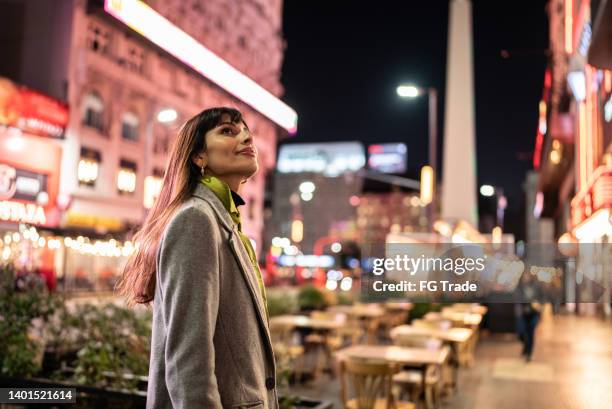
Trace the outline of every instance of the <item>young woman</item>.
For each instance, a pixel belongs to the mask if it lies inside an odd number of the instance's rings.
[[[257,152],[249,129],[238,111],[230,108],[212,108],[204,111],[187,121],[180,130],[170,155],[159,197],[135,239],[139,243],[138,250],[128,262],[118,288],[131,304],[153,302],[153,327],[147,399],[147,408],[278,408],[275,386],[275,366],[268,327],[264,287],[254,251],[248,238],[242,233],[238,206],[244,203],[238,194],[239,187],[258,170]]]

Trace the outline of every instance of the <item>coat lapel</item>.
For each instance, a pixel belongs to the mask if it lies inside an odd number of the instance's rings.
[[[222,226],[230,233],[229,246],[238,264],[241,273],[246,283],[254,302],[259,320],[269,344],[269,348],[271,353],[271,339],[267,323],[267,318],[263,298],[256,278],[256,274],[251,266],[248,255],[241,242],[237,232],[236,227],[227,211],[221,202],[211,190],[199,182],[193,194],[193,195],[205,201],[210,204]]]

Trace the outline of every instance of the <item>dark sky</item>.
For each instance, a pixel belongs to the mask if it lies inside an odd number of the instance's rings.
[[[358,1],[352,0],[285,0],[283,29],[287,44],[282,79],[285,89],[284,100],[299,113],[298,134],[285,142],[306,142],[359,140],[365,143],[404,142],[408,145],[409,166],[414,172],[427,161],[427,99],[401,100],[396,94],[396,85],[405,82],[437,87],[441,96],[439,111],[440,140],[443,134],[443,124],[449,0]],[[530,169],[546,60],[543,53],[548,45],[548,26],[544,0],[473,0],[473,19],[478,175],[478,182],[502,186],[509,197],[509,206],[519,208],[525,171]],[[500,56],[501,49],[516,51],[509,59]]]

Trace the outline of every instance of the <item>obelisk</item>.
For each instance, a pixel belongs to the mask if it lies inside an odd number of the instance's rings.
[[[478,229],[476,164],[475,125],[475,108],[473,58],[472,17],[472,5],[470,0],[451,0],[450,4],[447,55],[447,72],[445,106],[445,120],[441,217],[446,220],[465,220]]]

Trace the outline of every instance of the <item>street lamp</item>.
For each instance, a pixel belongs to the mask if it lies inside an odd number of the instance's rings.
[[[503,228],[504,226],[505,211],[507,207],[508,202],[506,197],[503,192],[503,188],[485,184],[480,187],[480,194],[484,197],[490,198],[495,196],[496,204],[496,220],[497,226]]]
[[[437,90],[433,87],[424,88],[409,84],[402,84],[396,88],[397,95],[403,98],[416,98],[423,95],[428,95],[428,106],[429,111],[428,115],[429,123],[429,165],[432,169],[432,186],[436,187],[436,176],[438,172],[437,163]],[[435,200],[435,194],[432,194],[432,201],[430,205],[430,228],[433,224],[433,212]]]
[[[403,98],[415,98],[426,94],[428,95],[429,109],[429,165],[433,168],[435,173],[437,173],[437,90],[433,87],[423,88],[408,84],[409,85],[401,85],[397,87],[397,94]]]

